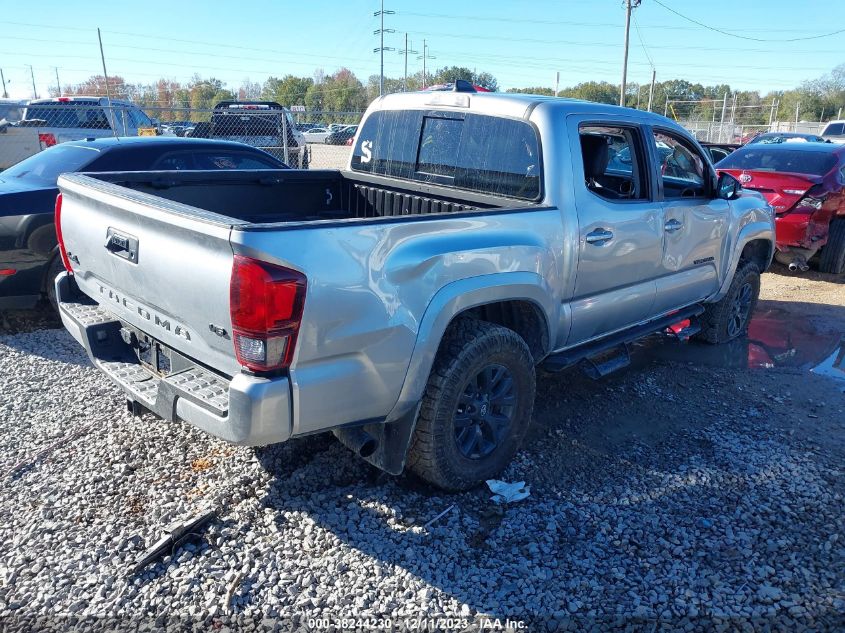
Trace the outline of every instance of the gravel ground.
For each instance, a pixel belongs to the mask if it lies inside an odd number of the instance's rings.
[[[845,382],[806,372],[807,364],[756,369],[698,362],[700,346],[682,346],[683,355],[665,357],[666,343],[655,339],[637,349],[635,366],[595,383],[576,371],[540,375],[534,426],[524,450],[501,478],[530,484],[530,498],[501,509],[483,488],[454,496],[431,489],[410,476],[388,477],[369,467],[328,436],[314,436],[258,450],[231,447],[185,425],[127,414],[121,394],[89,365],[80,347],[47,317],[31,332],[20,319],[7,319],[0,340],[0,425],[0,477],[0,627],[30,631],[34,615],[63,629],[78,621],[85,627],[131,622],[161,629],[166,616],[181,616],[209,628],[246,622],[316,631],[343,618],[390,617],[394,625],[432,630],[479,627],[485,614],[519,620],[530,630],[586,629],[699,630],[842,630],[845,625],[845,479]],[[845,287],[840,279],[817,279],[805,286],[777,272],[765,275],[761,310],[780,310],[783,323],[810,322],[819,341],[845,332]],[[130,572],[134,559],[171,521],[187,518],[206,507],[217,511],[209,526],[137,575]],[[417,617],[451,616],[451,622],[415,622]],[[450,507],[440,520],[424,525]]]

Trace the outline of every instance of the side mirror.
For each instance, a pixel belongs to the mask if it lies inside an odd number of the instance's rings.
[[[726,172],[719,173],[717,184],[717,197],[721,199],[730,200],[737,198],[742,187],[740,182],[734,177]]]

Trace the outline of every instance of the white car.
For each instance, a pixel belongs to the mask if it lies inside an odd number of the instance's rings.
[[[329,130],[325,128],[312,128],[303,133],[306,143],[323,143],[328,135],[331,134]]]
[[[830,141],[834,143],[845,143],[845,120],[835,120],[828,122],[821,134],[822,138]]]

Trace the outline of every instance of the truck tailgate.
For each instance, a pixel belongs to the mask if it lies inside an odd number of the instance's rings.
[[[233,257],[230,241],[231,221],[224,217],[78,174],[68,174],[59,178],[59,188],[62,193],[61,232],[77,284],[82,291],[115,316],[192,359],[232,375],[239,371],[232,343],[228,296]]]

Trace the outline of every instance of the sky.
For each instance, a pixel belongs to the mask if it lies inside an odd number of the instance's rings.
[[[245,2],[144,0],[137,2],[38,0],[34,3],[5,1],[0,17],[0,63],[11,98],[32,98],[31,64],[38,96],[47,96],[47,86],[56,86],[56,71],[63,86],[102,72],[96,29],[101,28],[108,74],[121,76],[131,83],[150,83],[162,77],[186,82],[195,74],[222,79],[233,90],[246,80],[262,82],[270,75],[312,76],[317,68],[328,74],[345,65],[365,83],[370,75],[379,73],[379,20],[372,14],[380,8],[379,0],[334,0]],[[493,73],[501,88],[539,86],[554,87],[556,71],[560,73],[560,88],[591,80],[619,83],[621,76],[625,15],[623,0],[486,0],[482,2],[463,0],[385,0],[385,30],[385,45],[396,50],[384,52],[385,76],[403,76],[405,32],[415,53],[408,57],[409,74],[422,70],[423,40],[428,54],[428,69],[455,64]],[[818,78],[845,61],[845,2],[809,0],[799,3],[783,0],[660,0],[664,5],[706,26],[695,25],[653,0],[644,0],[635,11],[630,33],[629,82],[648,84],[653,63],[658,81],[679,78],[707,85],[729,83],[734,89],[768,91],[795,88],[804,80]],[[821,36],[841,28],[839,34],[790,42],[784,40]],[[718,28],[735,36],[719,33],[705,27]]]

